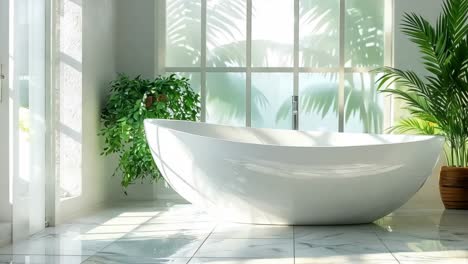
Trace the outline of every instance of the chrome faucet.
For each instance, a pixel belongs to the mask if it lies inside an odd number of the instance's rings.
[[[298,130],[299,128],[299,117],[298,113],[299,101],[298,103],[299,97],[297,96],[292,96],[292,127],[294,130]]]

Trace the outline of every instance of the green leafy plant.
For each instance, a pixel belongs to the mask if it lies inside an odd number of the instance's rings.
[[[144,79],[139,76],[135,78],[131,78],[121,73],[117,79],[111,82],[110,95],[101,116],[103,127],[99,134],[105,138],[105,146],[102,155],[118,154],[119,162],[114,174],[120,174],[122,178],[121,185],[125,188],[139,180],[143,182],[146,178],[153,182],[159,180],[161,175],[152,158],[150,150],[145,137],[143,121],[149,118],[185,120],[197,121],[200,110],[200,102],[199,95],[192,90],[187,78],[180,78],[174,74],[166,77],[160,76],[153,80]]]
[[[388,67],[378,70],[384,75],[377,81],[379,90],[384,93],[392,94],[405,103],[405,107],[412,116],[403,119],[390,130],[399,133],[411,132],[421,134],[440,135],[446,137],[448,148],[446,152],[448,165],[455,167],[468,167],[468,37],[468,0],[446,0],[443,5],[443,11],[434,26],[421,16],[413,13],[405,14],[401,29],[420,50],[425,68],[431,75],[420,78],[415,72],[408,70],[402,70]]]

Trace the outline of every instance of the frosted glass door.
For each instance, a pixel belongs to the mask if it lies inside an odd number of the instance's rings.
[[[9,0],[9,88],[11,92],[9,96],[10,114],[10,156],[13,160],[11,170],[12,188],[13,192],[12,199],[13,207],[12,211],[13,235],[14,240],[22,239],[42,230],[45,225],[45,111],[45,0]]]

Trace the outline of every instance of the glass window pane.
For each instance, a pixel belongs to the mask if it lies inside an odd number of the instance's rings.
[[[216,67],[224,66],[229,67],[241,67],[246,65],[246,0],[207,0],[207,66]]]
[[[245,87],[246,81],[244,73],[207,73],[207,111],[206,122],[239,126],[245,126],[246,107],[245,104]]]
[[[299,119],[300,130],[307,131],[315,130],[324,131],[330,131],[334,132],[338,131],[338,75],[335,73],[324,74],[310,73],[299,74],[299,98],[300,102],[299,107]]]
[[[291,98],[293,94],[293,75],[290,73],[252,73],[252,104],[251,123],[252,127],[269,128],[276,128],[291,129],[292,125],[291,110]]]
[[[252,0],[252,66],[257,67],[292,67],[293,63],[294,22],[294,0]]]
[[[200,0],[167,0],[167,7],[166,16],[167,20],[166,37],[166,67],[183,67],[200,66],[200,60],[201,40],[200,36],[201,30],[201,24],[200,20],[201,14],[201,5]]]
[[[299,39],[300,37],[299,48],[299,65],[303,67],[338,67],[339,63],[339,12],[340,4],[339,0],[300,0]]]
[[[345,29],[345,55],[346,67],[376,67],[384,65],[384,30],[385,0],[346,0],[346,6]]]
[[[378,78],[375,74],[363,73],[347,73],[345,77],[345,132],[381,133],[383,129],[384,96],[376,91],[375,82]]]

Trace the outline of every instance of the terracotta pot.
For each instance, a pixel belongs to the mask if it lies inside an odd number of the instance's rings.
[[[468,209],[468,167],[461,168],[444,166],[441,170],[439,184],[441,196],[443,202],[446,209]]]
[[[148,96],[146,99],[145,105],[146,103],[146,108],[150,108],[153,104],[155,102],[155,98],[152,96]]]

